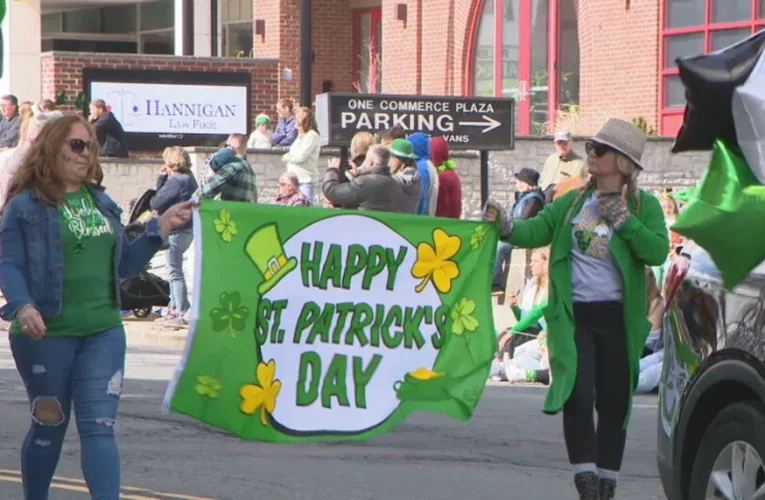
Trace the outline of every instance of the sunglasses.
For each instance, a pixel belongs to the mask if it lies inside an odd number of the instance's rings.
[[[607,153],[611,151],[616,151],[612,147],[604,144],[593,141],[587,141],[585,144],[585,150],[587,155],[592,155],[598,158],[602,157]]]
[[[69,142],[69,146],[71,150],[75,153],[79,154],[83,153],[86,149],[90,152],[91,148],[90,142],[79,139],[71,139]]]

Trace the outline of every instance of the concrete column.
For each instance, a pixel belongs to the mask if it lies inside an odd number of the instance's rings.
[[[194,56],[208,57],[212,56],[212,23],[211,0],[193,0],[194,18]]]
[[[3,69],[0,81],[0,94],[15,94],[21,102],[27,100],[37,102],[41,97],[41,65],[40,61],[41,49],[39,41],[41,37],[41,15],[40,0],[24,0],[20,1],[8,1],[6,5],[7,9],[6,16],[2,23],[2,42]],[[32,44],[31,40],[38,41]]]
[[[212,56],[212,48],[211,44],[212,30],[211,8],[210,0],[174,0],[175,34],[175,55],[190,55],[208,57]],[[193,34],[189,36],[188,29],[193,29]]]

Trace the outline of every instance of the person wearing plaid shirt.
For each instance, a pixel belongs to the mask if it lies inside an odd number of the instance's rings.
[[[254,171],[247,161],[237,156],[232,149],[225,147],[218,151],[209,161],[209,165],[214,174],[203,185],[199,197],[205,199],[215,198],[219,195],[221,200],[230,201],[238,201],[257,202],[256,179]]]

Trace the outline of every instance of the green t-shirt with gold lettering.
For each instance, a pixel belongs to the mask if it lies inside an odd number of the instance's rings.
[[[84,187],[79,191],[65,194],[65,203],[59,206],[63,252],[63,301],[61,313],[57,316],[45,319],[47,330],[46,336],[86,336],[102,332],[121,324],[122,320],[115,300],[114,277],[114,258],[115,246],[118,241],[116,231],[106,216],[101,212],[88,188]],[[11,327],[11,333],[22,333],[16,320]]]

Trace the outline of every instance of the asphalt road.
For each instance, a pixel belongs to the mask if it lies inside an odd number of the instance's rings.
[[[395,431],[366,442],[301,445],[278,445],[242,441],[184,417],[161,415],[161,403],[167,381],[181,353],[180,347],[169,347],[130,345],[118,429],[122,460],[123,500],[249,500],[253,499],[360,500],[422,500],[575,499],[561,434],[561,418],[545,416],[540,412],[544,388],[498,385],[488,387],[471,422],[463,423],[435,414],[416,414]],[[29,423],[28,404],[8,349],[6,334],[1,334],[0,349],[0,499],[23,499],[18,473],[20,445]],[[624,499],[650,499],[663,498],[655,464],[656,420],[656,396],[639,396],[633,414],[618,497]],[[71,425],[50,500],[84,500],[89,498],[81,478],[76,429]]]

